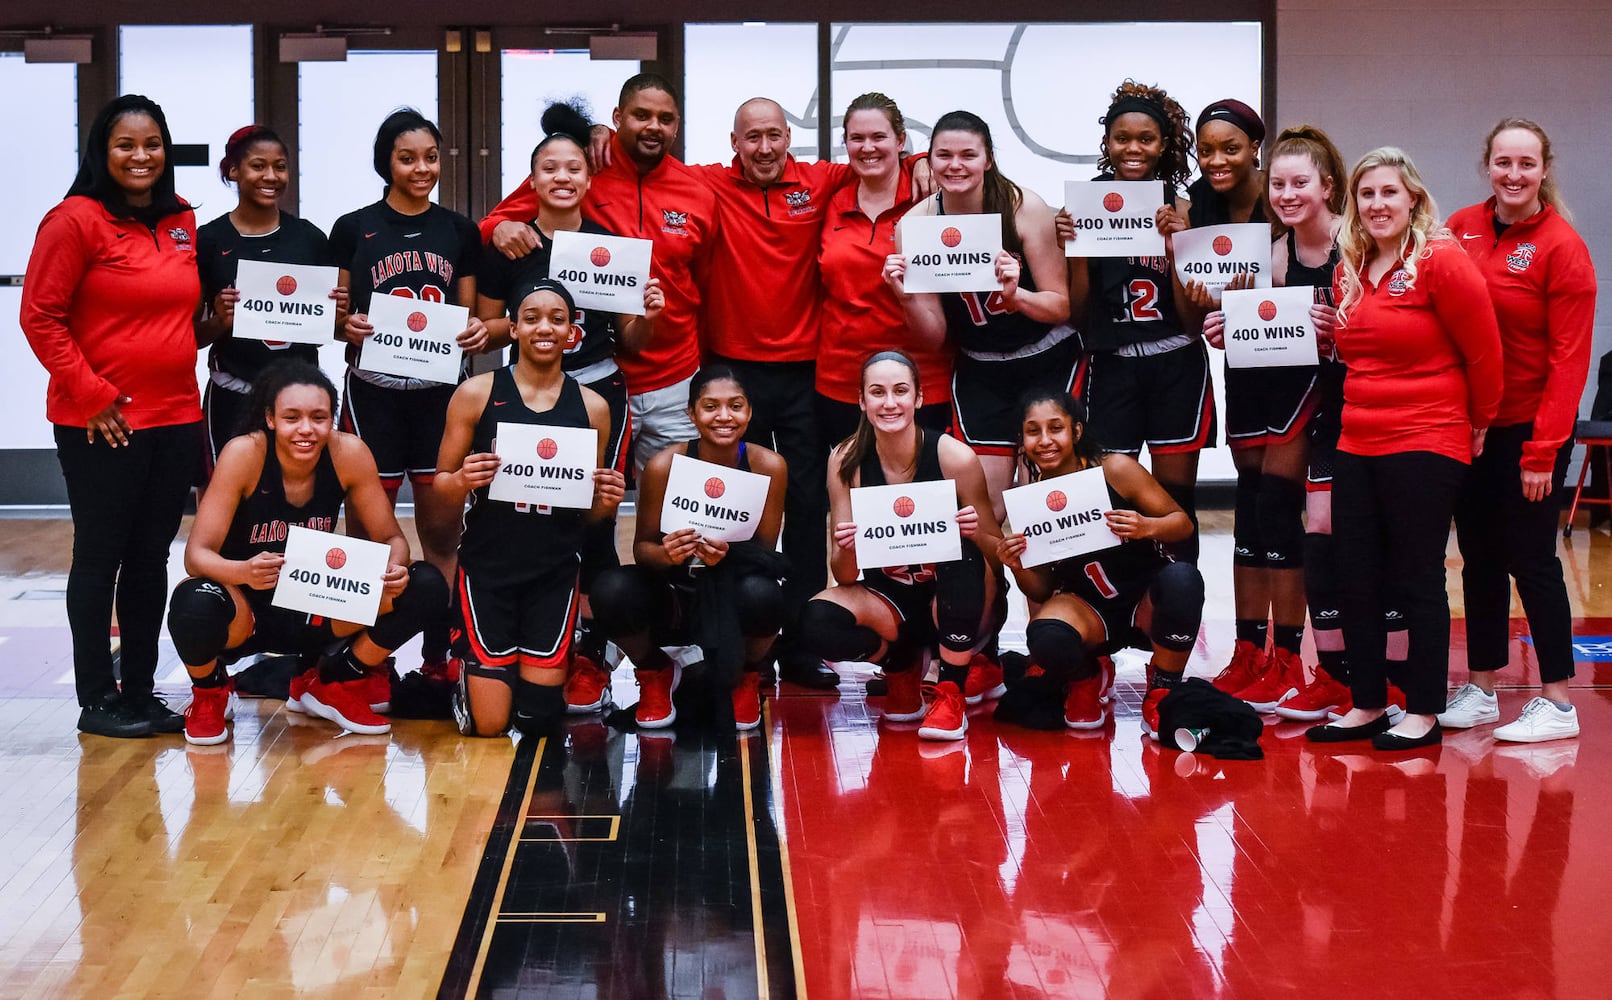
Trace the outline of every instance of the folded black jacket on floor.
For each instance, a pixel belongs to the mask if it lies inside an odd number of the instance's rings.
[[[1215,688],[1208,681],[1193,677],[1178,684],[1159,704],[1160,740],[1168,748],[1181,749],[1174,740],[1177,728],[1205,731],[1194,751],[1229,760],[1256,760],[1264,757],[1258,740],[1264,727],[1260,717],[1248,704]]]

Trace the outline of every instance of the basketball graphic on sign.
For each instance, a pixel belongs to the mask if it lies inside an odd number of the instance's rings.
[[[707,480],[704,485],[704,491],[707,496],[712,499],[720,498],[725,492],[725,485],[720,478],[712,477]]]
[[[904,518],[911,516],[915,510],[915,503],[911,498],[904,496],[900,496],[894,501],[893,508],[893,512],[898,516]]]
[[[1273,301],[1267,300],[1263,300],[1258,307],[1258,313],[1261,319],[1268,322],[1276,318],[1277,312],[1277,308]]]
[[[947,227],[942,232],[940,237],[943,244],[949,248],[958,246],[962,239],[962,235],[958,229],[954,227]]]
[[[426,327],[427,323],[427,319],[424,313],[416,311],[411,313],[407,318],[406,322],[409,329],[414,332],[422,332]]]
[[[536,449],[539,457],[545,460],[553,459],[557,453],[558,448],[556,442],[552,439],[548,438],[544,438],[539,441]]]
[[[1062,511],[1067,505],[1067,495],[1060,491],[1054,490],[1047,494],[1045,500],[1047,508],[1054,512]]]
[[[1225,256],[1231,253],[1233,249],[1233,244],[1231,239],[1226,236],[1222,235],[1216,237],[1212,243],[1213,251],[1220,256]]]
[[[276,284],[276,288],[279,293],[284,296],[292,295],[296,290],[298,286],[296,281],[292,276],[286,275],[280,277]]]
[[[590,255],[590,259],[593,265],[597,267],[604,267],[611,261],[611,255],[607,248],[601,246],[593,249]]]
[[[1103,207],[1111,213],[1120,211],[1124,206],[1124,199],[1118,192],[1110,192],[1103,197]]]
[[[341,569],[345,564],[347,560],[347,556],[344,550],[338,547],[335,547],[328,550],[325,557],[326,566],[333,570]]]

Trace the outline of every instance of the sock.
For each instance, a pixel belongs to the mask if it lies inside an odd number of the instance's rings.
[[[192,685],[198,688],[217,688],[226,686],[229,682],[228,673],[222,665],[215,662],[214,670],[205,677],[199,678],[191,676]]]
[[[656,671],[667,669],[673,666],[671,659],[660,647],[654,645],[643,663],[633,662],[636,669]]]
[[[343,683],[366,678],[369,668],[356,659],[350,645],[335,653],[321,658],[319,665],[319,678],[322,683]]]
[[[1183,679],[1184,671],[1167,671],[1150,664],[1147,672],[1149,689],[1166,688],[1172,688],[1178,685]]]
[[[592,618],[581,618],[577,627],[575,648],[578,655],[587,657],[597,666],[603,666],[605,662],[606,640],[604,634],[596,629]]]
[[[1298,655],[1301,650],[1304,626],[1286,626],[1276,625],[1273,631],[1276,647]]]
[[[1552,700],[1552,704],[1564,713],[1573,711],[1573,706],[1567,702],[1561,702]]]
[[[1237,619],[1235,624],[1236,636],[1238,640],[1250,643],[1263,652],[1267,644],[1268,628],[1268,622],[1264,620],[1253,620]]]
[[[1347,666],[1346,653],[1342,650],[1317,650],[1317,657],[1319,665],[1335,680],[1341,683],[1347,683]]]
[[[941,661],[939,668],[939,682],[949,682],[954,683],[960,692],[964,689],[969,667],[965,665],[960,666]]]

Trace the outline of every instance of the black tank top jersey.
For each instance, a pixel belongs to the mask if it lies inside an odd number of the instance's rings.
[[[1201,177],[1188,186],[1186,193],[1190,203],[1188,216],[1191,228],[1203,228],[1208,226],[1233,224],[1229,202],[1212,187],[1207,178]],[[1247,223],[1266,223],[1270,221],[1265,212],[1265,203],[1263,197],[1255,202]]]
[[[1082,331],[1087,351],[1112,351],[1122,346],[1161,340],[1183,333],[1174,301],[1171,268],[1168,257],[1091,258],[1088,262],[1090,278],[1087,313]],[[1175,191],[1166,187],[1165,202],[1173,206],[1176,202]],[[1104,174],[1094,179],[1111,182],[1114,176]]]
[[[239,261],[244,259],[292,264],[331,266],[334,262],[326,235],[311,223],[282,211],[279,226],[274,232],[261,235],[242,235],[225,214],[198,228],[196,257],[204,301],[209,309],[219,292],[235,284]],[[208,361],[210,370],[223,372],[250,383],[262,369],[275,360],[293,357],[317,364],[318,346],[226,337],[211,345]],[[334,304],[331,300],[332,334],[334,338]]]
[[[284,553],[289,526],[300,526],[327,532],[334,531],[346,495],[328,446],[323,451],[315,467],[313,493],[308,502],[300,506],[293,505],[286,498],[283,473],[278,458],[274,437],[269,434],[263,467],[251,492],[240,501],[219,553],[227,559],[247,560],[262,552]]]
[[[579,566],[587,511],[489,500],[486,486],[473,490],[464,518],[459,560],[461,565],[493,585],[517,584],[548,576],[558,568]],[[499,422],[586,428],[591,425],[579,383],[565,375],[556,404],[546,412],[536,412],[527,407],[514,377],[513,366],[495,370],[490,395],[475,427],[470,453],[495,453],[496,428]]]
[[[694,569],[688,560],[667,570],[666,577],[674,586],[694,587]],[[740,441],[736,467],[737,471],[752,472],[748,459],[745,442]],[[699,460],[699,438],[688,441],[685,454],[688,458]],[[730,543],[730,549],[734,546],[759,546],[760,542],[753,538],[742,542]]]
[[[930,482],[945,479],[938,454],[940,435],[918,427],[920,438],[918,459],[911,482]],[[910,566],[893,566],[863,573],[865,578],[878,573],[878,585],[900,584],[909,586],[934,582],[934,564],[918,564]],[[888,485],[876,447],[871,448],[861,463],[858,485],[863,487]]]
[[[1095,606],[1105,601],[1137,598],[1150,585],[1159,568],[1170,560],[1158,543],[1146,540],[1131,540],[1114,547],[1058,561],[1051,566],[1056,590],[1076,596]],[[1135,506],[1119,494],[1109,485],[1108,490],[1112,510],[1134,510]]]
[[[745,441],[740,440],[738,450],[737,463],[735,467],[738,471],[748,472],[752,471],[748,459]],[[699,460],[698,448],[700,443],[698,438],[688,441],[685,454],[689,459]]]
[[[1013,352],[1034,344],[1043,339],[1053,327],[1049,324],[1029,319],[1021,312],[1010,312],[1002,306],[1000,293],[970,292],[941,294],[941,303],[948,333],[956,347],[962,351],[988,354]],[[1020,288],[1031,293],[1037,290],[1030,268],[1024,264],[1021,256]],[[937,192],[936,203],[938,214],[945,215],[944,206]]]
[[[1312,429],[1312,442],[1336,441],[1341,422],[1345,368],[1334,349],[1321,355],[1318,385],[1320,400]],[[1294,232],[1290,229],[1286,235],[1288,263],[1284,284],[1288,286],[1311,285],[1317,289],[1317,301],[1335,306],[1332,289],[1335,270],[1342,259],[1338,244],[1334,241],[1327,259],[1321,267],[1308,267],[1299,260]]]
[[[1334,304],[1332,296],[1333,279],[1336,267],[1341,261],[1341,253],[1335,240],[1327,259],[1321,267],[1310,267],[1303,264],[1298,257],[1294,232],[1290,230],[1285,234],[1288,262],[1284,283],[1288,286],[1299,286],[1310,285],[1320,290],[1320,301],[1330,305]]]
[[[520,287],[550,276],[551,238],[538,229],[543,245],[519,260],[511,260],[490,245],[484,246],[478,280],[478,293],[504,302],[512,320],[519,304],[509,299]],[[582,333],[581,340],[564,354],[561,367],[568,373],[584,369],[613,357],[617,341],[616,314],[608,312],[578,308],[574,315],[574,324]],[[583,219],[580,232],[595,235],[615,235],[592,221]],[[511,347],[511,364],[515,350]],[[535,220],[530,225],[537,230]]]

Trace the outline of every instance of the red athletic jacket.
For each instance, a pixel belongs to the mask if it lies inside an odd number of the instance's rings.
[[[1337,350],[1348,369],[1339,450],[1369,456],[1416,451],[1434,452],[1470,464],[1472,429],[1491,425],[1501,396],[1502,378],[1499,332],[1481,274],[1452,239],[1433,240],[1419,263],[1414,285],[1408,287],[1405,269],[1396,266],[1375,288],[1363,274],[1364,296],[1350,307],[1336,331]],[[1334,300],[1342,301],[1341,267],[1334,283]]]
[[[134,430],[194,422],[201,417],[196,367],[197,351],[192,321],[201,294],[195,254],[196,219],[189,208],[161,219],[153,231],[134,220],[116,218],[96,199],[74,195],[52,209],[41,222],[26,272],[19,322],[33,350],[49,374],[45,415],[54,424],[79,427],[121,397],[129,398],[120,411]]]
[[[706,165],[694,167],[717,197],[723,233],[714,245],[710,266],[705,272],[704,333],[708,351],[739,360],[787,362],[810,361],[816,356],[820,318],[818,254],[827,207],[835,191],[852,176],[848,165],[823,161],[803,163],[790,156],[780,181],[764,189],[745,180],[737,156],[730,165]]]
[[[1499,325],[1504,363],[1504,387],[1495,425],[1533,424],[1531,440],[1524,444],[1521,468],[1533,472],[1550,472],[1558,451],[1572,431],[1590,366],[1597,284],[1593,265],[1585,243],[1568,222],[1549,206],[1496,235],[1494,216],[1495,199],[1460,210],[1449,218],[1449,228],[1486,279]]]
[[[612,165],[594,174],[583,208],[584,216],[617,235],[653,240],[652,275],[660,280],[667,301],[656,323],[652,339],[637,356],[619,352],[616,361],[625,374],[630,393],[638,394],[663,388],[690,377],[700,365],[699,319],[701,300],[700,276],[718,230],[716,201],[695,171],[669,155],[642,177],[616,137],[612,139]],[[508,220],[528,222],[537,215],[536,195],[527,182],[508,195],[480,224],[483,242],[489,241],[496,224]]]
[[[895,348],[907,352],[918,364],[925,405],[951,400],[952,352],[950,346],[936,347],[921,344],[908,328],[899,300],[882,279],[883,262],[895,249],[896,224],[913,203],[910,196],[910,169],[903,161],[896,205],[872,220],[858,207],[859,182],[850,183],[839,189],[830,201],[818,258],[822,286],[820,344],[817,356],[816,391],[839,402],[855,403],[859,398],[861,365],[871,353]]]

